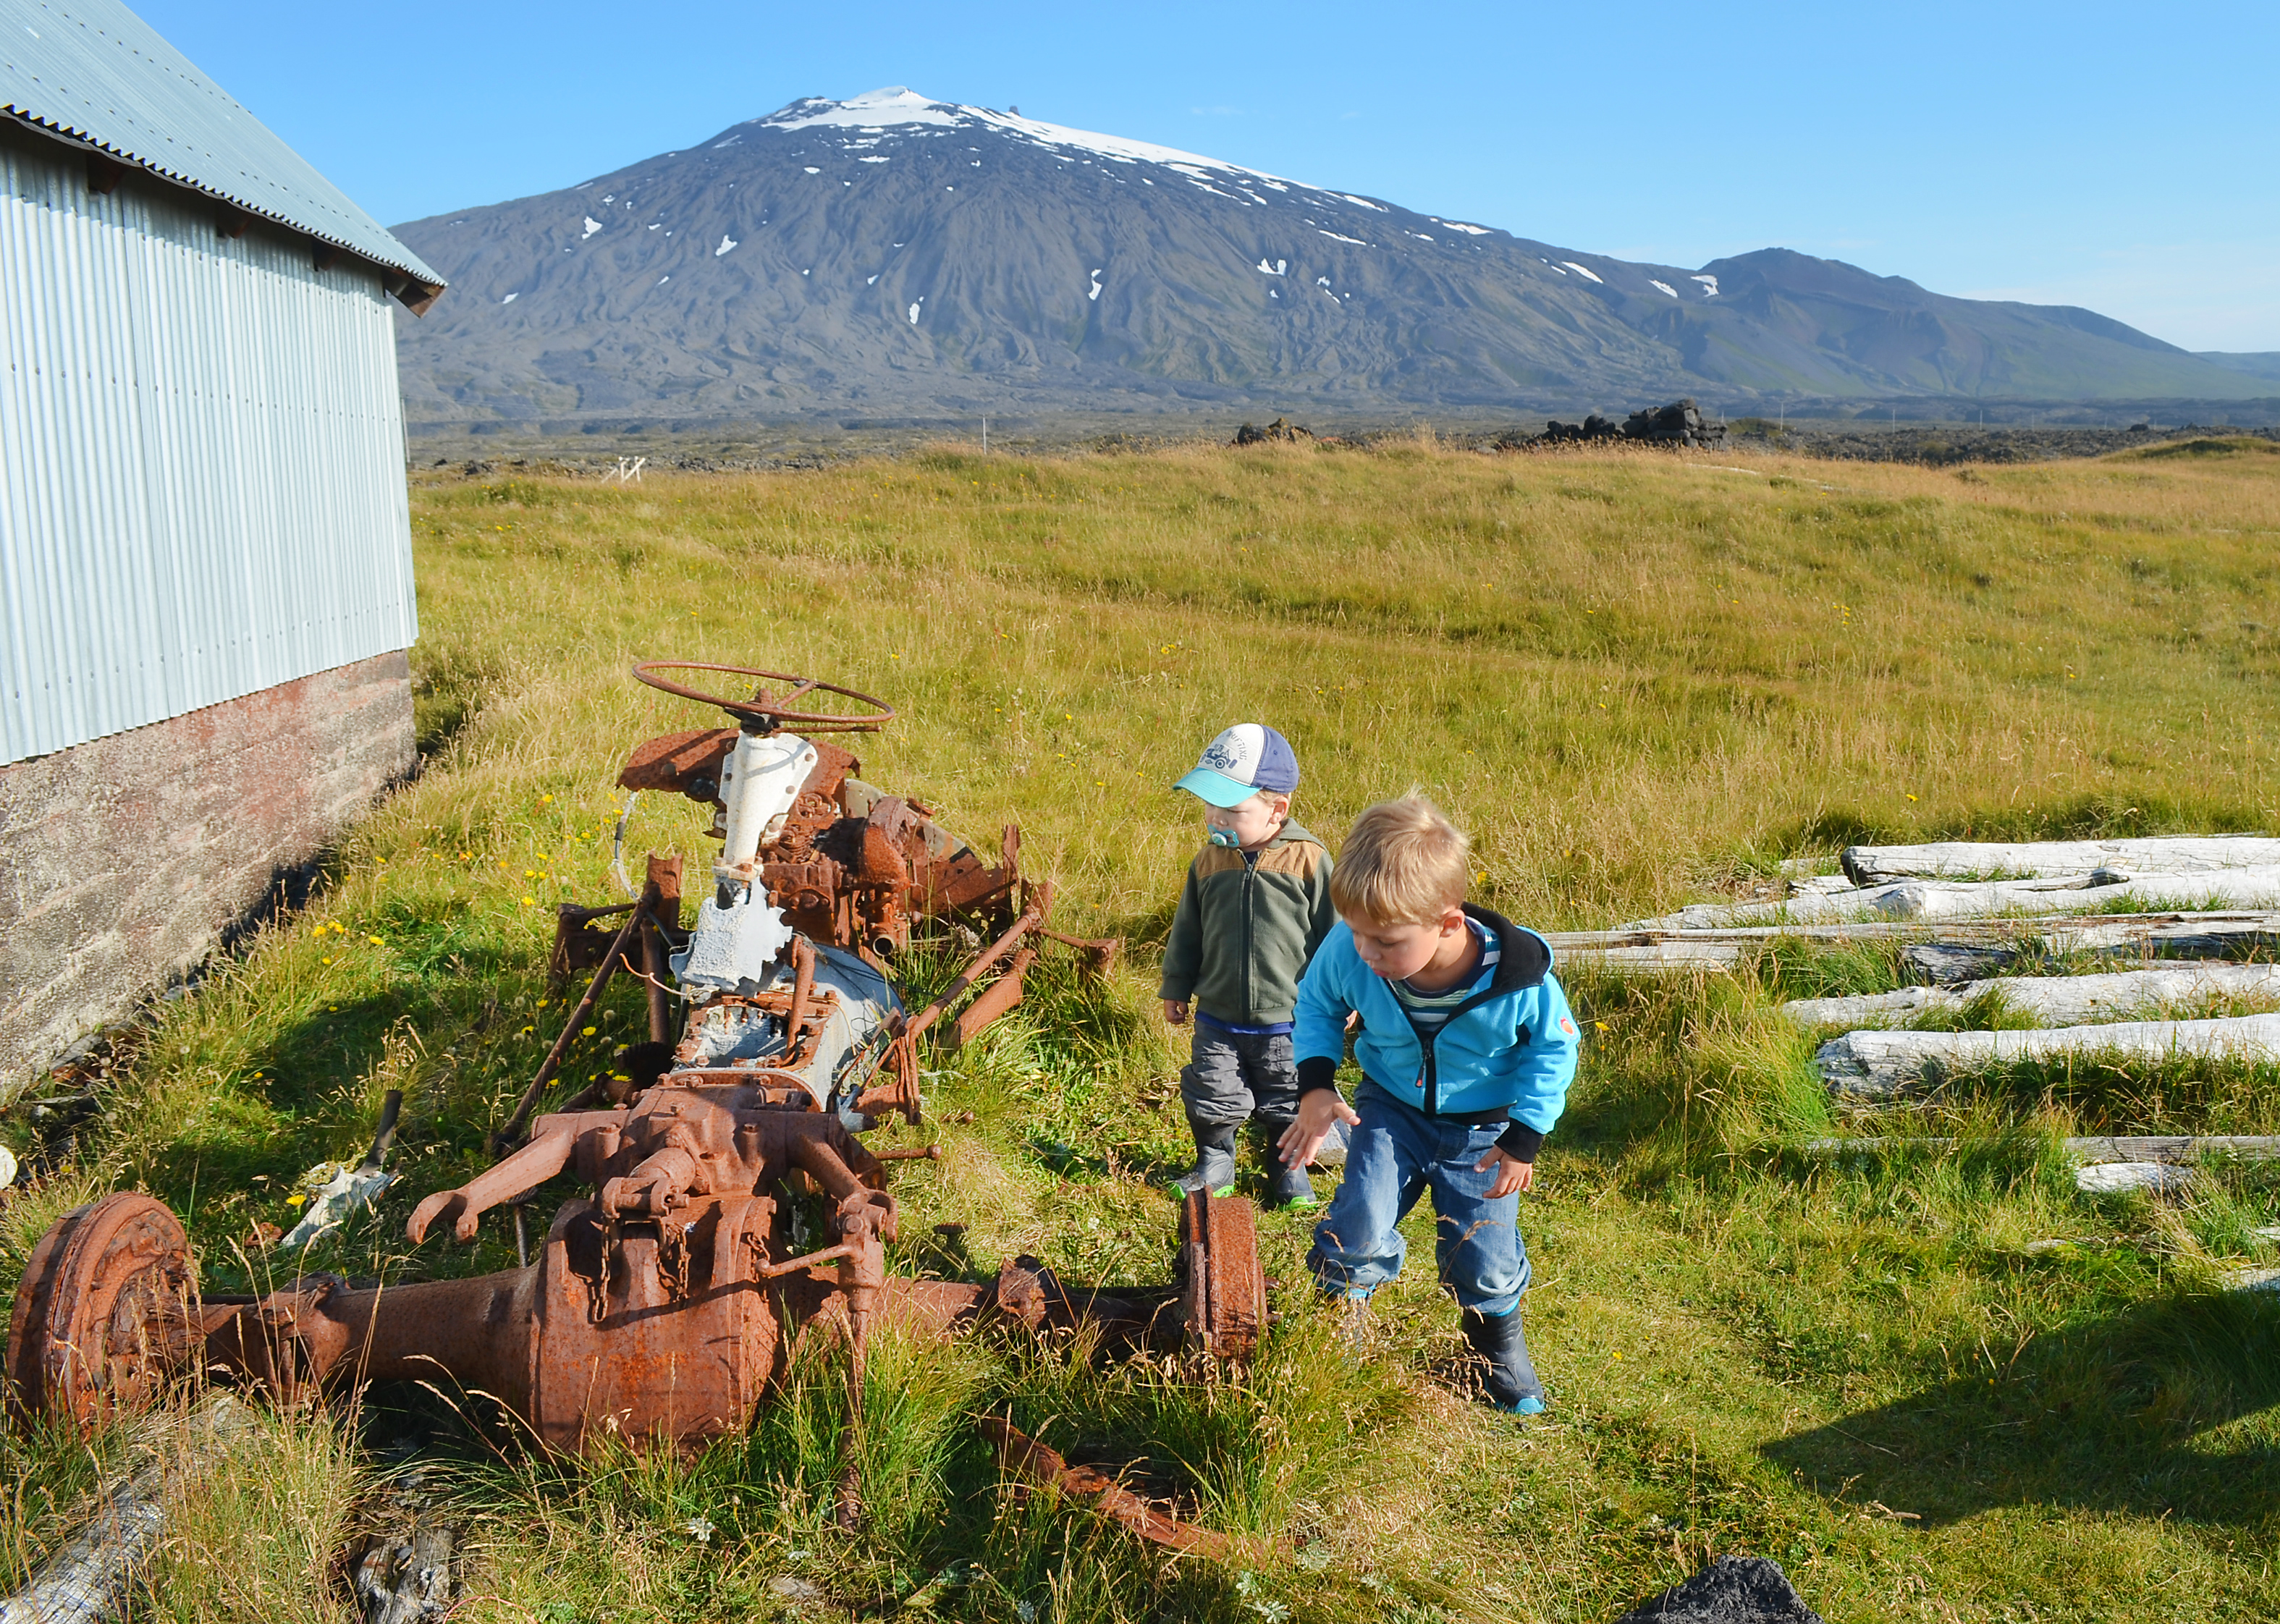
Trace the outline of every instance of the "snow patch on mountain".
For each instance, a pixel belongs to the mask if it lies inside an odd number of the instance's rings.
[[[1595,283],[1604,283],[1604,280],[1587,267],[1576,262],[1571,261],[1560,262],[1563,266]]]
[[[1703,285],[1705,296],[1713,297],[1717,296],[1719,293],[1718,279],[1715,275],[1706,274],[1695,274],[1691,279]]]
[[[1670,285],[1659,280],[1649,279],[1652,286],[1675,299],[1680,296],[1677,290]]]
[[[1213,158],[1146,142],[1065,127],[990,109],[936,101],[899,85],[874,89],[837,103],[823,97],[809,98],[750,123],[789,131],[813,127],[849,128],[873,136],[899,127],[990,128],[1044,147],[1073,149],[1118,162],[1197,166],[1220,176],[1244,175],[1277,189],[1286,189],[1286,179]],[[1349,199],[1374,208],[1381,206],[1360,199]]]

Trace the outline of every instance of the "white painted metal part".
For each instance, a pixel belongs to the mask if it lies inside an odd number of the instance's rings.
[[[749,867],[762,845],[780,834],[803,786],[820,758],[814,745],[797,735],[781,733],[773,735],[742,734],[723,764],[720,793],[727,812],[727,833],[715,876],[722,880],[750,881]]]
[[[724,992],[756,992],[773,975],[777,956],[796,934],[758,887],[735,887],[730,905],[724,910],[715,896],[706,896],[700,904],[696,928],[687,947],[668,961],[684,997],[697,1003]]]

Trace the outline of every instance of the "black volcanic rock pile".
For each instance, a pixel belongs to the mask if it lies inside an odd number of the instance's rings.
[[[1707,423],[1693,399],[1686,398],[1656,408],[1648,408],[1631,412],[1620,431],[1626,439],[1652,443],[1709,446],[1723,446],[1726,434],[1725,425]]]
[[[1550,420],[1538,442],[1559,443],[1615,439],[1621,436],[1622,428],[1611,419],[1598,414],[1591,414],[1580,424],[1572,424],[1555,419]]]
[[[1636,443],[1719,447],[1725,443],[1726,426],[1707,421],[1693,399],[1686,398],[1660,406],[1636,410],[1620,425],[1606,416],[1592,413],[1578,425],[1552,419],[1540,436],[1506,436],[1495,443],[1498,450],[1507,450],[1561,444],[1624,441]]]
[[[1778,1565],[1762,1557],[1729,1556],[1623,1616],[1616,1624],[1822,1624],[1822,1619],[1799,1596]]]
[[[1317,437],[1306,427],[1290,424],[1286,418],[1278,417],[1263,429],[1247,422],[1241,425],[1231,443],[1237,447],[1266,443],[1284,443],[1312,442]]]

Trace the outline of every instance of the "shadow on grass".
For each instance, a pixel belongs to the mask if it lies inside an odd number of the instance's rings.
[[[2177,1294],[2115,1316],[2031,1339],[2004,1364],[1979,1366],[1909,1397],[1771,1443],[1764,1453],[1823,1495],[1914,1512],[1930,1525],[1947,1525],[2001,1506],[2042,1505],[2226,1524],[2256,1524],[2280,1512],[2280,1432],[2248,1420],[2280,1402],[2280,1300],[2245,1293]],[[2240,1421],[2239,1436],[2207,1437]]]

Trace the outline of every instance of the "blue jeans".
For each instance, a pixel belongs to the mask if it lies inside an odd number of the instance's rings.
[[[1396,1227],[1429,1186],[1436,1214],[1436,1257],[1440,1277],[1462,1307],[1493,1316],[1514,1311],[1528,1285],[1531,1271],[1517,1227],[1518,1193],[1492,1200],[1485,1196],[1496,1172],[1475,1169],[1507,1124],[1498,1122],[1482,1127],[1428,1116],[1365,1079],[1352,1102],[1361,1121],[1352,1128],[1343,1181],[1317,1226],[1307,1261],[1324,1289],[1361,1297],[1399,1274],[1407,1243]]]

